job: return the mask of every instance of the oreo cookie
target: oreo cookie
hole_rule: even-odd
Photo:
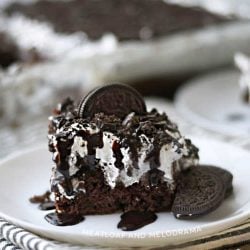
[[[181,219],[187,219],[197,217],[208,213],[216,209],[222,202],[226,196],[232,189],[232,175],[227,171],[217,167],[209,166],[193,166],[188,170],[182,173],[179,179],[178,183],[175,198],[172,207],[172,211],[176,218]]]
[[[96,89],[90,92],[80,103],[78,110],[78,116],[84,118],[93,118],[95,114],[99,113],[103,113],[107,115],[114,115],[122,119],[124,119],[129,113],[133,112],[139,115],[142,115],[146,113],[146,106],[142,96],[134,89],[126,85],[120,84],[111,84]]]
[[[225,194],[225,198],[229,196],[232,193],[233,189],[233,185],[232,183],[233,179],[233,175],[228,171],[219,167],[208,165],[204,165],[201,167],[205,167],[216,173],[221,178],[224,183],[226,190]]]

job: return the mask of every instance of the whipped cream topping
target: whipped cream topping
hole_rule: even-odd
[[[176,146],[171,143],[163,146],[160,151],[160,162],[161,164],[159,169],[163,171],[165,173],[164,176],[167,182],[168,181],[173,181],[173,162],[174,162],[182,157],[182,154],[176,152],[177,150]]]
[[[88,143],[87,141],[82,139],[83,138],[79,136],[75,136],[74,138],[74,142],[71,148],[71,152],[68,163],[69,163],[69,175],[72,176],[78,172],[79,168],[77,166],[76,168],[77,158],[77,154],[78,154],[83,158],[88,155],[87,144]]]
[[[115,142],[119,143],[119,138],[115,136],[115,135],[109,132],[104,132],[103,135],[103,147],[101,148],[96,148],[96,159],[99,160],[100,167],[102,168],[106,181],[111,188],[114,188],[116,184],[116,181],[119,175],[119,170],[115,165],[116,158],[114,156],[113,150],[113,146]]]
[[[150,166],[149,161],[146,161],[147,154],[152,146],[151,142],[150,141],[145,135],[141,135],[140,138],[142,145],[141,149],[138,150],[138,168],[133,167],[133,162],[131,159],[131,155],[130,148],[125,149],[121,147],[121,151],[123,156],[124,170],[121,171],[120,177],[119,179],[126,187],[139,182],[140,179],[143,175],[144,174],[150,170]],[[129,173],[130,168],[131,169],[131,173],[129,175]]]
[[[103,173],[106,184],[110,186],[112,189],[116,187],[117,183],[122,183],[126,187],[138,183],[145,174],[152,169],[150,163],[148,156],[154,147],[154,138],[149,138],[146,134],[141,134],[138,138],[141,144],[137,149],[136,155],[138,156],[136,166],[133,157],[133,152],[130,146],[120,146],[120,152],[122,157],[121,162],[122,168],[117,168],[116,163],[117,159],[113,149],[117,145],[121,145],[122,138],[109,131],[102,131],[93,124],[87,124],[73,123],[69,126],[63,127],[56,131],[57,136],[55,135],[49,135],[49,137],[56,149],[54,153],[54,159],[60,153],[58,150],[58,144],[66,139],[59,137],[60,133],[66,132],[68,137],[72,138],[72,144],[70,147],[70,155],[67,159],[69,168],[68,173],[71,180],[74,192],[84,191],[84,180],[80,186],[75,176],[82,167],[77,164],[77,159],[86,159],[91,152],[89,152],[88,143],[89,143],[87,139],[79,135],[79,130],[83,134],[88,134],[88,136],[96,136],[101,134],[102,144],[94,147],[94,153],[95,151],[94,157]],[[164,181],[168,183],[170,189],[174,190],[175,184],[174,174],[192,165],[197,164],[197,159],[195,156],[189,155],[189,148],[184,137],[182,137],[178,131],[175,132],[168,130],[164,131],[173,137],[170,142],[162,145],[159,151],[159,158],[160,164],[158,168],[160,170],[164,173]],[[58,179],[57,171],[53,173],[52,182],[57,185],[58,191],[61,195],[68,198],[73,196],[67,194],[59,182],[54,181]]]

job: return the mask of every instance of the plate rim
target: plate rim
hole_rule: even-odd
[[[187,108],[185,104],[187,104],[186,103],[183,97],[185,97],[187,92],[189,93],[190,91],[202,82],[202,84],[204,84],[204,80],[207,79],[225,75],[228,74],[240,74],[240,72],[233,68],[227,68],[227,69],[212,71],[213,72],[203,74],[199,76],[193,78],[186,82],[181,86],[178,89],[174,96],[174,106],[179,115],[185,119],[187,121],[192,124],[197,126],[208,130],[214,132],[227,136],[232,136],[236,137],[249,135],[244,132],[241,132],[241,130],[233,130],[229,132],[229,129],[225,129],[225,125],[216,124],[212,124],[210,120],[198,114],[191,109]]]

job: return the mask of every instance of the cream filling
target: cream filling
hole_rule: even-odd
[[[150,170],[150,167],[149,162],[145,161],[147,154],[150,149],[152,145],[147,140],[146,144],[144,140],[141,150],[138,153],[139,156],[138,161],[138,169],[133,167],[133,163],[131,159],[130,152],[130,148],[121,148],[121,150],[123,157],[122,161],[124,165],[124,169],[120,171],[120,173],[119,180],[123,183],[125,187],[129,186],[135,183],[138,183],[140,179],[143,175],[144,174]],[[128,175],[128,170],[131,169],[131,175],[132,176]]]
[[[122,182],[126,188],[127,187],[139,182],[142,176],[150,170],[150,163],[146,159],[148,152],[150,152],[153,146],[153,139],[148,138],[146,135],[140,135],[141,147],[137,153],[138,155],[138,168],[134,168],[131,156],[131,151],[129,147],[125,148],[124,147],[120,148],[123,157],[122,162],[124,166],[123,170],[118,169],[115,165],[116,158],[115,158],[113,150],[114,143],[119,143],[121,139],[110,132],[104,131],[103,134],[103,148],[96,148],[96,153],[95,158],[99,160],[99,164],[103,172],[106,183],[113,189],[116,186],[117,182]],[[184,166],[185,164],[185,168],[195,163],[195,159],[184,158],[182,157],[188,155],[188,148],[186,147],[184,138],[178,133],[173,133],[166,131],[175,139],[177,139],[180,145],[180,148],[172,142],[168,144],[163,145],[160,151],[159,157],[160,163],[159,170],[164,171],[164,178],[171,188],[174,184],[174,172],[180,171],[179,164],[179,159]],[[69,159],[69,173],[71,177],[80,169],[76,165],[76,154],[83,158],[88,155],[87,142],[81,136],[75,136],[74,141],[71,147],[71,153]],[[73,124],[66,129],[74,134],[78,130],[85,130],[92,134],[100,133],[98,128],[89,126],[84,126],[80,124]],[[58,191],[64,196],[66,196],[65,190],[58,183]],[[77,180],[73,179],[72,184],[77,191],[80,191],[76,188],[78,187]],[[56,146],[56,141],[54,138],[53,140]]]
[[[114,188],[116,185],[116,181],[119,175],[119,169],[115,167],[115,162],[116,160],[113,154],[113,150],[112,149],[114,142],[119,142],[119,138],[109,132],[104,132],[103,135],[103,148],[96,148],[96,159],[99,160],[99,164],[101,167],[105,177],[106,181],[111,188]]]

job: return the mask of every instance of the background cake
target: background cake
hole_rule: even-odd
[[[127,2],[119,0],[119,8],[115,7],[118,1],[108,0],[103,8],[102,1],[73,1],[28,1],[19,4],[11,1],[3,6],[1,16],[1,30],[10,36],[23,56],[17,62],[34,62],[30,64],[22,63],[13,65],[8,70],[0,73],[1,91],[0,96],[3,100],[3,120],[8,123],[21,123],[26,113],[36,118],[46,114],[53,103],[47,100],[52,100],[51,95],[57,103],[59,99],[57,93],[63,94],[68,91],[85,93],[101,82],[120,81],[132,84],[146,95],[158,95],[172,97],[174,89],[182,82],[195,74],[232,63],[233,53],[240,48],[244,53],[249,50],[249,24],[240,20],[224,17],[200,10],[168,4],[160,0],[139,2],[135,0]],[[58,8],[64,14],[66,10],[70,14],[64,19],[52,15]],[[125,18],[139,25],[128,26],[123,30]],[[102,25],[99,26],[95,20],[96,15],[102,16]],[[112,21],[120,15],[120,22]],[[12,95],[11,101],[4,97]],[[145,12],[145,16],[135,14]],[[84,21],[88,17],[89,22]],[[106,14],[112,12],[111,16]],[[78,11],[83,9],[87,11]],[[153,11],[149,11],[152,7]],[[114,9],[118,10],[110,12]]]

